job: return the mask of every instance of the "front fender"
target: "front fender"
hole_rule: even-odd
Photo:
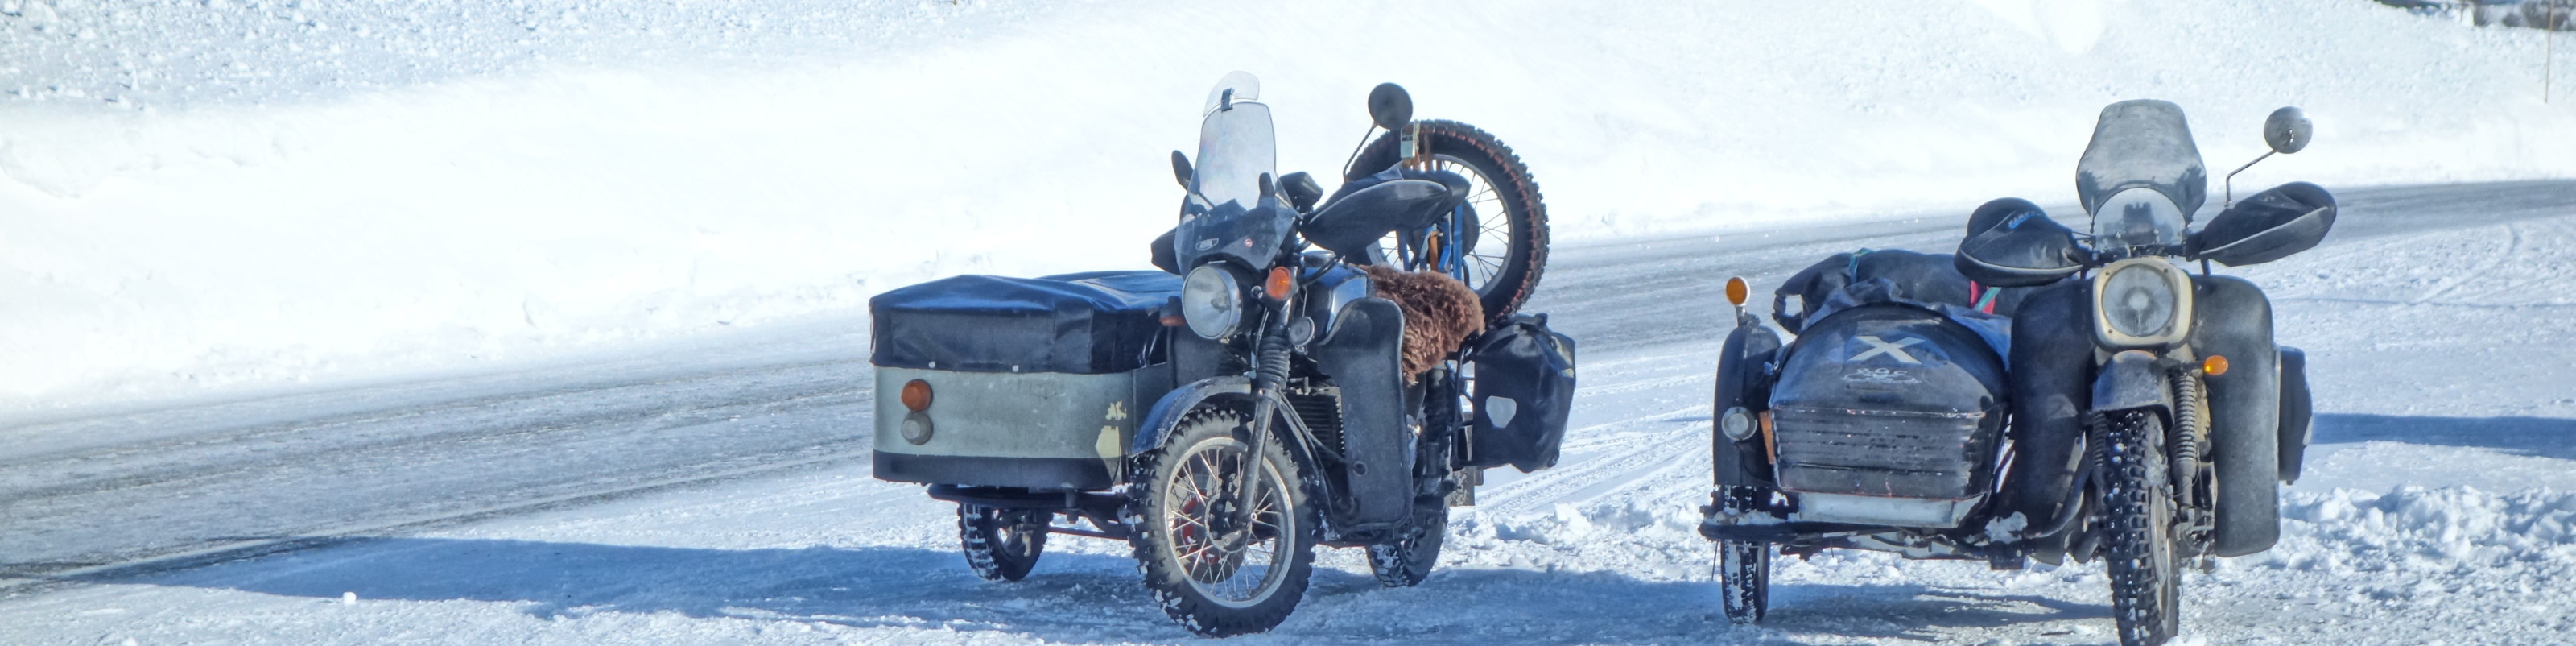
[[[2139,350],[2127,350],[2115,354],[2098,372],[2092,386],[2091,410],[2103,412],[2142,409],[2154,409],[2170,418],[2173,406],[2166,379],[2155,366],[2155,355]]]
[[[1729,334],[1722,347],[1718,368],[1712,418],[1713,470],[1718,485],[1772,487],[1772,466],[1759,434],[1740,442],[1725,436],[1723,429],[1727,412],[1739,406],[1756,416],[1768,408],[1767,366],[1777,361],[1782,345],[1777,335],[1757,323],[1739,326]]]
[[[1252,396],[1249,377],[1241,375],[1223,375],[1199,380],[1176,388],[1156,401],[1139,425],[1126,455],[1132,457],[1159,448],[1163,441],[1176,427],[1186,413],[1206,401],[1227,398],[1240,398],[1248,402]]]

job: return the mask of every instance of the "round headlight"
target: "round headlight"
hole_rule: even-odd
[[[1737,441],[1745,441],[1753,436],[1756,424],[1750,412],[1740,406],[1728,408],[1720,417],[1720,427],[1723,434],[1730,439]]]
[[[1190,271],[1185,278],[1181,299],[1183,317],[1193,332],[1206,339],[1221,339],[1234,334],[1241,319],[1241,285],[1233,273],[1217,265],[1211,264],[1198,267]]]
[[[2144,265],[2134,265],[2121,268],[2108,277],[2099,296],[2104,317],[2115,331],[2133,337],[2157,337],[2171,329],[2177,309],[2177,298],[2172,284],[2164,272]]]

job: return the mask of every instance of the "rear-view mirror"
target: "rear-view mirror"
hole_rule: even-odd
[[[2337,205],[2331,194],[2316,185],[2304,182],[2294,182],[2263,191],[2233,205],[2211,219],[2203,229],[2188,238],[2190,255],[2234,267],[2270,262],[2317,246],[2331,229],[2337,214]]]
[[[2284,154],[2296,153],[2303,149],[2311,140],[2312,124],[2298,107],[2284,107],[2275,111],[2267,118],[2263,131],[2266,142],[2273,151]]]
[[[2072,230],[2050,218],[2043,210],[2028,201],[2015,198],[2005,198],[1987,202],[1972,214],[1967,232],[1953,260],[1955,268],[1972,280],[1991,287],[2026,287],[2051,283],[2083,269],[2084,250],[2076,241]]]
[[[1376,125],[1391,131],[1399,129],[1412,120],[1413,107],[1408,92],[1398,85],[1390,82],[1380,84],[1373,89],[1368,98],[1368,107],[1371,116]]]
[[[1187,188],[1191,185],[1193,173],[1193,167],[1186,154],[1178,150],[1174,150],[1171,155],[1171,163],[1176,179],[1182,187]]]

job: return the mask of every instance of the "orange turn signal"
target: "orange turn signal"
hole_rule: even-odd
[[[2230,369],[2230,363],[2223,355],[2211,355],[2202,361],[2202,369],[2207,376],[2219,376],[2224,374]]]
[[[903,385],[900,392],[901,403],[911,411],[925,411],[933,402],[931,387],[924,380],[916,379],[908,382]]]
[[[1725,293],[1727,298],[1733,305],[1740,306],[1744,305],[1749,297],[1749,285],[1742,277],[1730,277],[1725,286]]]
[[[1277,300],[1287,298],[1293,285],[1293,271],[1286,266],[1278,266],[1271,269],[1265,282],[1265,289],[1270,299]]]

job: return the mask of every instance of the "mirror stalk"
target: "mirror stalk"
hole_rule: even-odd
[[[2279,151],[2268,151],[2262,155],[2229,173],[2223,182],[2225,197],[2222,208],[2232,207],[2232,178],[2238,174],[2278,152]]]

